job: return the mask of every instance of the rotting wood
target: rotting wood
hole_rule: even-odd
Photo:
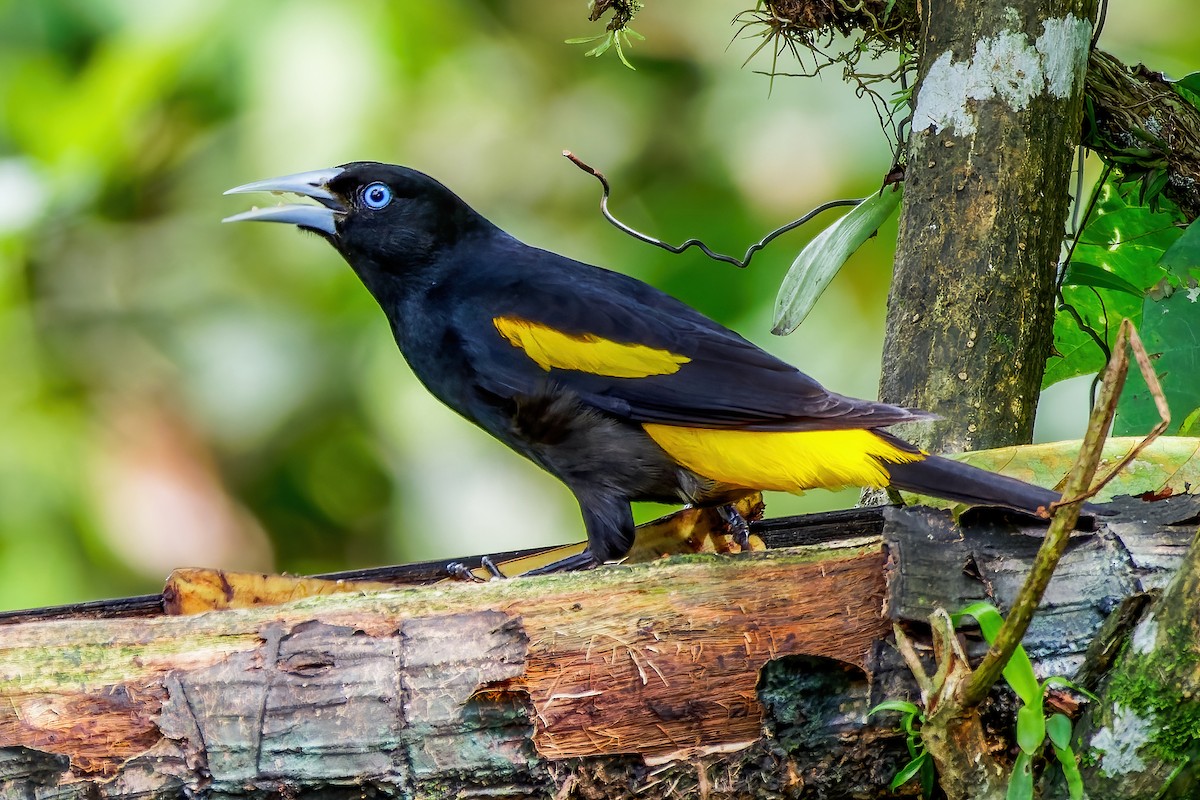
[[[401,565],[353,570],[308,577],[252,573],[185,567],[172,571],[161,594],[61,606],[0,612],[0,625],[57,619],[105,619],[189,614],[212,610],[273,605],[312,596],[389,588],[406,585],[426,585],[450,580],[446,559]],[[739,552],[716,508],[686,508],[637,526],[634,546],[622,563],[642,563],[670,555],[692,553]],[[876,514],[864,515],[855,510],[762,521],[763,499],[757,491],[739,498],[734,505],[751,526],[750,550],[765,549],[760,532],[771,537],[776,546],[816,543],[838,538],[853,531],[876,533],[881,522]],[[513,576],[582,551],[586,542],[565,546],[549,546],[490,554],[489,559]],[[482,555],[456,559],[482,580],[491,574],[481,566]]]
[[[26,797],[35,790],[83,799],[103,785],[106,797],[182,796],[185,789],[262,797],[320,789],[323,798],[377,791],[445,798],[479,790],[513,796],[612,797],[652,796],[669,787],[682,794],[715,798],[758,794],[831,798],[880,796],[905,755],[889,719],[864,720],[866,708],[884,697],[914,697],[911,681],[885,639],[893,618],[919,637],[930,604],[953,608],[984,597],[1004,607],[1037,543],[1038,523],[1018,517],[974,512],[957,528],[947,514],[926,509],[865,509],[849,540],[741,556],[697,556],[588,573],[476,585],[456,584],[314,598],[276,607],[143,619],[30,621],[0,628],[0,796]],[[1068,675],[1106,613],[1128,593],[1166,584],[1194,529],[1200,498],[1178,497],[1156,503],[1125,501],[1122,514],[1092,531],[1078,531],[1043,607],[1047,629],[1033,631],[1027,648],[1044,669]],[[968,636],[969,654],[983,646]]]
[[[882,637],[882,553],[877,545],[840,551],[751,554],[739,559],[697,556],[688,561],[529,580],[329,596],[271,608],[136,620],[27,623],[0,629],[0,744],[62,754],[70,759],[73,781],[109,778],[148,756],[185,785],[224,787],[267,784],[300,774],[310,781],[372,780],[416,788],[451,763],[478,774],[481,760],[514,764],[534,758],[582,757],[625,752],[663,761],[712,749],[741,749],[761,738],[762,710],[754,692],[760,668],[771,659],[798,654],[826,657],[863,669],[872,643]],[[119,725],[109,725],[103,702],[120,696]],[[778,588],[807,586],[813,593],[799,598]]]

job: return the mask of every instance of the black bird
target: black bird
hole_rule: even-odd
[[[290,223],[324,237],[350,265],[385,312],[401,352],[420,381],[446,405],[563,481],[579,501],[588,538],[587,550],[544,569],[584,569],[625,556],[635,537],[631,500],[721,505],[737,530],[746,530],[725,504],[754,490],[800,491],[815,487],[890,486],[967,503],[1006,506],[1035,514],[1060,498],[1054,492],[926,453],[883,430],[890,425],[929,418],[924,412],[839,395],[690,307],[639,280],[527,245],[496,227],[439,182],[410,168],[371,162],[358,163],[250,183],[226,192],[292,192],[320,203],[259,208],[227,219]]]

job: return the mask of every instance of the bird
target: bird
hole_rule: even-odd
[[[578,500],[587,537],[586,549],[535,572],[587,569],[622,559],[633,546],[635,526],[630,502],[646,501],[718,507],[739,541],[749,530],[731,502],[759,489],[798,493],[812,488],[891,487],[969,504],[1006,507],[1041,516],[1061,497],[1053,491],[928,453],[888,432],[888,426],[930,419],[928,412],[840,395],[683,302],[636,278],[528,245],[499,228],[433,177],[404,166],[362,161],[243,184],[225,192],[293,194],[316,202],[257,207],[223,220],[286,223],[324,238],[346,261],[385,313],[399,349],[420,382],[445,405],[562,481]]]

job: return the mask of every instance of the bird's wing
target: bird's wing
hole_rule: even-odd
[[[825,390],[818,382],[684,304],[633,278],[580,264],[565,274],[549,268],[534,279],[514,279],[507,285],[492,285],[488,303],[464,305],[458,324],[472,331],[468,350],[474,371],[487,391],[507,397],[534,392],[550,383],[564,387],[599,409],[633,421],[707,428],[738,428],[754,430],[810,430],[878,427],[929,418],[925,413],[876,402],[853,399]]]

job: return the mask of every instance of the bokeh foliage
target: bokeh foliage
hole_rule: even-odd
[[[739,253],[762,234],[824,200],[873,192],[891,160],[873,110],[835,80],[770,80],[742,63],[757,43],[732,39],[738,6],[716,0],[657,0],[639,14],[632,72],[613,59],[589,59],[563,40],[589,32],[586,3],[485,0],[242,3],[231,0],[0,0],[0,609],[157,590],[170,566],[201,565],[308,572],[576,540],[581,534],[576,507],[564,488],[443,410],[412,380],[369,296],[326,244],[279,226],[220,226],[246,199],[221,197],[223,189],[249,180],[366,158],[405,163],[437,176],[515,236],[573,257],[622,269],[678,295],[844,393],[875,395],[893,227],[853,257],[801,330],[784,341],[768,336],[771,302],[784,270],[815,228],[782,239],[745,271],[647,248],[611,230],[596,213],[597,186],[557,155],[569,147],[613,179],[613,206],[628,222],[675,242],[697,234],[718,249]],[[772,514],[849,504],[855,496],[771,498]]]
[[[587,58],[562,40],[587,29],[585,5],[505,2],[381,3],[129,2],[122,0],[0,4],[0,607],[18,607],[156,590],[171,566],[208,565],[310,572],[578,539],[581,532],[573,500],[557,483],[467,426],[428,397],[408,373],[372,300],[326,244],[280,227],[219,225],[247,201],[220,192],[247,180],[367,158],[407,163],[439,177],[516,236],[582,259],[624,269],[681,296],[765,343],[772,290],[805,233],[743,272],[693,256],[675,258],[622,237],[598,217],[596,185],[557,154],[569,146],[613,177],[616,207],[632,222],[671,239],[701,234],[717,248],[736,250],[827,196],[865,194],[887,165],[885,146],[836,86],[820,87],[804,101],[818,118],[798,116],[799,97],[740,67],[746,52],[727,52],[730,13],[714,2],[689,5],[690,23],[647,12],[636,73]],[[868,317],[882,317],[888,250],[880,245],[834,290],[839,343],[805,366],[845,391],[872,394],[879,351]],[[848,111],[860,132],[831,138],[820,116]],[[819,150],[848,137],[854,148],[833,159]],[[785,151],[792,141],[808,141],[815,151],[796,160]],[[813,348],[800,340],[770,343],[781,354]],[[847,374],[833,366],[856,359],[864,365]],[[815,328],[810,342],[835,335]]]

